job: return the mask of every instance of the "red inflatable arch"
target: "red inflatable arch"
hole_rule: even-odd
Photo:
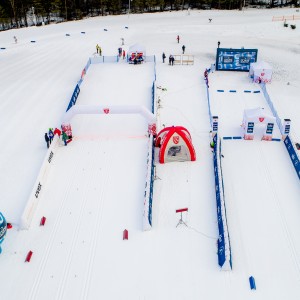
[[[189,131],[185,128],[181,126],[173,126],[171,127],[167,127],[161,130],[158,134],[155,141],[155,146],[160,147],[159,158],[159,162],[163,163],[175,161],[196,161],[196,155],[195,150],[192,144],[192,140]]]

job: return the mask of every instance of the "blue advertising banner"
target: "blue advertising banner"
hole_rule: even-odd
[[[217,50],[216,63],[216,70],[233,71],[243,71],[247,72],[250,68],[250,64],[257,61],[257,49],[238,49],[222,48],[218,48]]]
[[[68,107],[66,111],[67,111],[74,105],[75,105],[80,92],[80,89],[78,83],[75,88],[70,101]]]
[[[4,238],[5,234],[6,236],[7,227],[7,223],[2,213],[0,211],[0,239]]]
[[[222,267],[224,264],[226,260],[225,245],[224,233],[224,229],[222,215],[221,201],[220,190],[220,181],[218,169],[218,162],[217,149],[218,145],[217,140],[218,142],[217,134],[216,134],[213,139],[214,143],[214,155],[213,160],[214,164],[215,182],[215,189],[216,197],[217,211],[218,229],[219,233],[218,244],[218,264]]]
[[[294,147],[292,142],[288,135],[284,141],[284,143],[286,147],[292,162],[297,174],[299,179],[300,179],[300,163],[299,158]]]

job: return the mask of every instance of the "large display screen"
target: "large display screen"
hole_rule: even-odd
[[[242,49],[244,48],[238,49],[218,48],[217,51],[216,66],[216,70],[233,71],[244,71],[248,72],[250,68],[250,63],[256,62],[257,60],[257,49]]]

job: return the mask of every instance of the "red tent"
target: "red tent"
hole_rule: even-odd
[[[192,143],[191,135],[187,129],[181,126],[173,126],[171,127],[167,127],[161,130],[158,134],[155,141],[155,146],[160,147],[159,158],[159,162],[162,163],[176,161],[196,161],[196,155],[195,150]]]

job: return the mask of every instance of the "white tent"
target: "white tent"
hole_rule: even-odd
[[[266,114],[263,108],[257,108],[253,109],[250,109],[244,110],[243,125],[242,125],[244,129],[244,139],[247,140],[253,140],[254,138],[254,130],[255,124],[266,124],[266,128],[262,138],[262,140],[266,140],[268,141],[272,140],[272,136],[275,122],[276,122],[276,118],[274,116]]]
[[[245,127],[246,124],[250,122],[257,123],[263,123],[265,124],[270,123],[274,123],[276,122],[276,118],[273,116],[266,114],[263,108],[256,108],[254,109],[245,109],[244,111],[243,126]]]
[[[142,53],[143,56],[146,56],[146,51],[145,47],[139,44],[135,44],[131,46],[130,47],[128,51],[128,53],[129,57],[132,53]]]
[[[272,68],[268,63],[261,61],[263,62],[259,62],[251,63],[250,65],[249,76],[254,79],[252,80],[255,82],[259,82],[270,83],[272,78]]]

